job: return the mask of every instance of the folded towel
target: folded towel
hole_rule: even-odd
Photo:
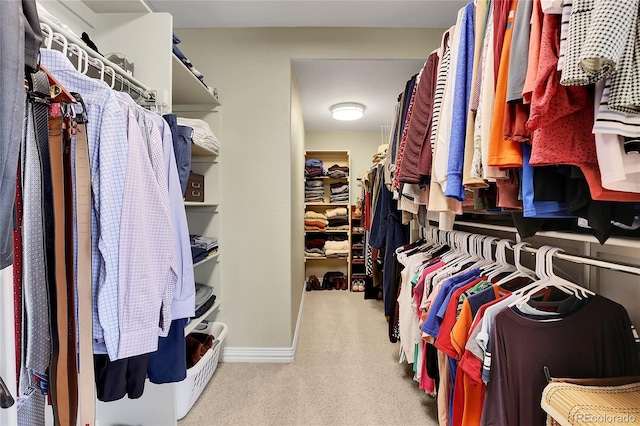
[[[305,218],[310,218],[327,219],[327,217],[325,214],[311,210],[307,210],[305,213]]]
[[[337,164],[335,164],[328,168],[329,171],[341,171],[347,173],[349,172],[349,167],[345,166],[340,166]]]
[[[329,241],[325,242],[325,252],[328,250],[346,250],[348,251],[350,249],[348,241]]]
[[[347,213],[347,208],[343,207],[337,207],[339,208],[329,209],[324,213],[326,213],[326,217],[329,218],[335,216],[342,215],[346,216],[348,212]]]
[[[307,187],[324,187],[324,182],[321,180],[306,180],[305,185]]]

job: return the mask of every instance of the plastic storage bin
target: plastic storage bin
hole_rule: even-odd
[[[198,363],[191,368],[187,370],[187,377],[182,381],[176,384],[176,412],[178,421],[186,415],[197,400],[214,373],[218,363],[223,342],[228,332],[228,328],[226,324],[218,322],[210,322],[208,323],[203,323],[206,327],[197,326],[194,332],[205,333],[213,335],[215,339],[213,348],[205,353]]]

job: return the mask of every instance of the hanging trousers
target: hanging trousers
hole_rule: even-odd
[[[23,83],[24,79],[24,28],[22,6],[19,1],[0,1],[0,85],[2,92],[0,99],[0,116],[2,124],[0,130],[0,270],[13,263],[12,221],[15,191],[15,176],[17,168],[19,148],[23,129],[25,91]]]

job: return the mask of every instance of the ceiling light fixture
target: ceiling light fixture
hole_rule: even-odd
[[[361,104],[357,103],[339,103],[331,106],[330,110],[334,119],[342,121],[350,121],[357,120],[363,117],[365,106]]]

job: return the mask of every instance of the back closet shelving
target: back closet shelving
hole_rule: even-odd
[[[221,103],[172,52],[173,18],[169,13],[155,13],[141,0],[132,0],[125,2],[109,2],[50,0],[38,0],[38,5],[44,8],[54,19],[52,26],[54,31],[67,34],[65,26],[77,34],[86,31],[102,53],[119,52],[134,64],[135,77],[132,81],[155,91],[156,104],[164,107],[164,112],[171,112],[181,117],[204,119],[217,134],[221,126],[219,114],[214,114]],[[155,385],[147,381],[143,396],[136,400],[123,399],[115,402],[97,403],[96,424],[106,425],[119,424],[153,424],[164,425],[177,424],[177,392],[175,384]],[[193,145],[191,171],[204,175],[204,202],[185,202],[190,234],[218,237],[221,229],[218,211],[220,200],[220,166],[217,153]],[[189,322],[185,329],[186,334],[207,321],[221,320],[220,308],[223,295],[219,252],[194,265],[194,274],[196,282],[215,287],[216,304],[203,315]],[[39,11],[42,20],[48,24],[51,18]],[[72,41],[90,51],[82,42],[71,36]],[[118,66],[107,61],[106,63],[121,73],[125,73]],[[207,83],[211,85],[215,82],[208,79]]]
[[[350,210],[351,232],[350,269],[349,277],[351,291],[358,292],[364,291],[365,282],[367,278],[365,260],[365,251],[366,243],[364,227],[361,210],[357,210],[356,206],[351,206]]]
[[[348,219],[350,216],[350,205],[349,201],[335,202],[330,202],[331,184],[341,182],[350,185],[350,174],[351,172],[349,151],[327,150],[307,150],[305,153],[305,162],[310,159],[316,159],[322,161],[325,170],[336,164],[343,167],[349,167],[349,176],[342,178],[332,178],[328,176],[324,176],[305,178],[305,181],[310,180],[320,180],[323,182],[324,194],[324,199],[321,201],[305,202],[305,213],[311,211],[326,214],[327,211],[340,207],[346,209]],[[339,271],[344,273],[349,283],[350,279],[349,277],[350,269],[350,259],[348,253],[347,256],[339,258],[324,257],[313,257],[305,256],[305,270],[306,276],[316,275],[321,282],[324,274],[329,271]],[[348,229],[334,230],[328,229],[322,232],[326,238],[330,238],[330,235],[334,234],[346,237],[349,247],[351,246],[351,230],[349,225]],[[305,238],[318,232],[316,231],[305,230]]]

